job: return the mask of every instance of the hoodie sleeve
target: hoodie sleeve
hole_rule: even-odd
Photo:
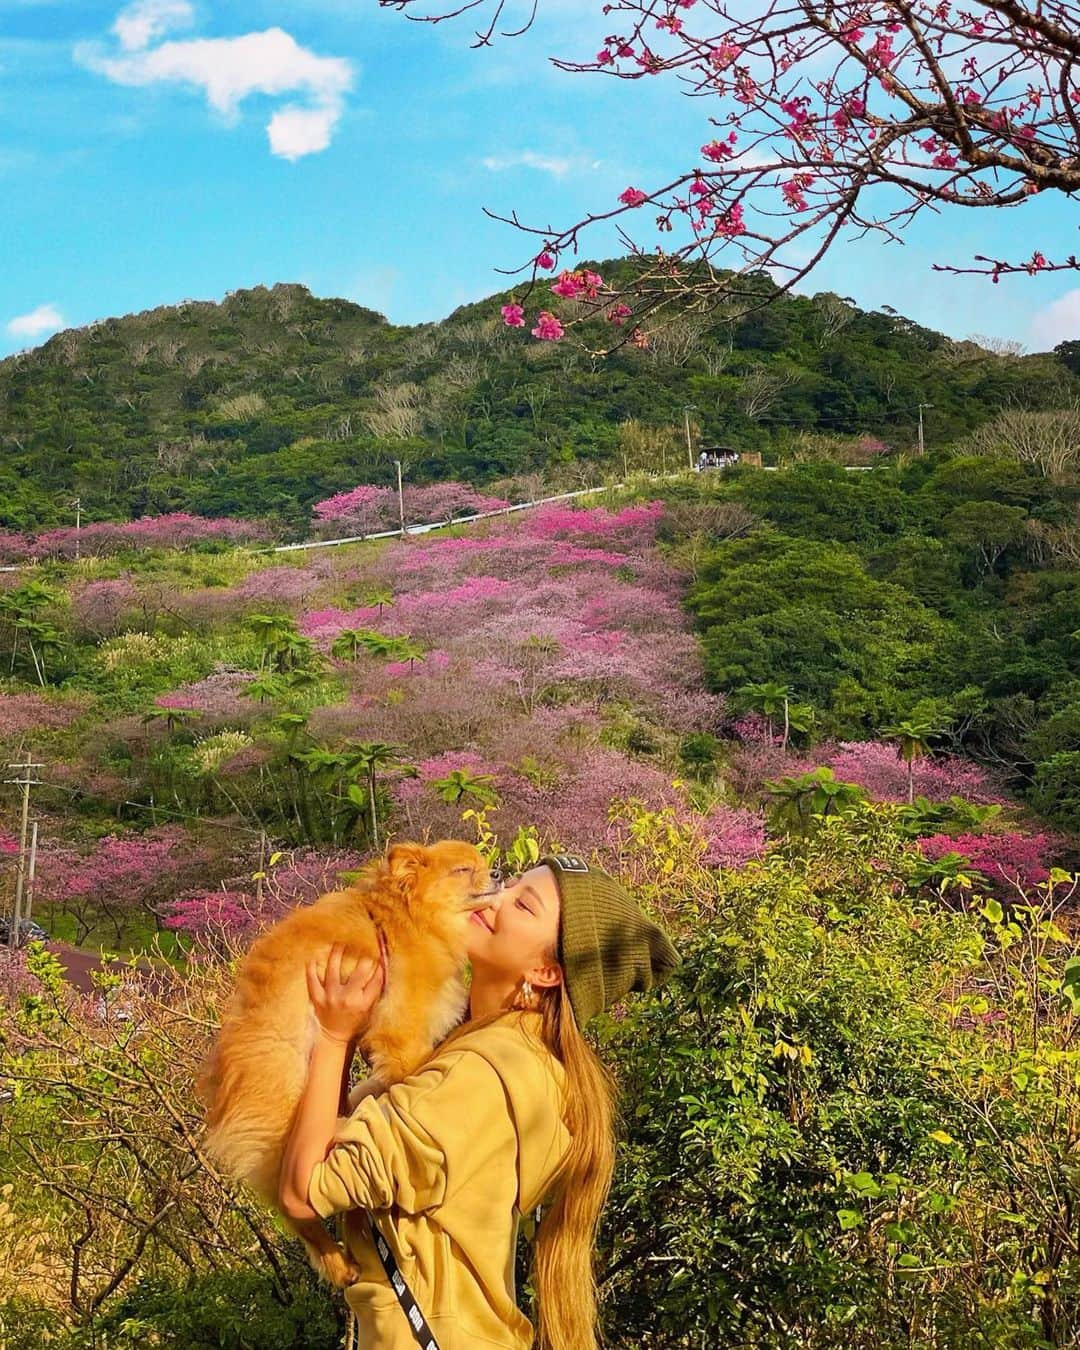
[[[313,1167],[308,1190],[309,1203],[323,1217],[354,1208],[382,1209],[395,1205],[407,1213],[419,1213],[442,1205],[448,1195],[486,1166],[494,1154],[515,1146],[515,1131],[499,1074],[481,1056],[462,1050],[450,1052],[378,1095],[364,1099],[351,1117],[340,1123],[327,1158]]]

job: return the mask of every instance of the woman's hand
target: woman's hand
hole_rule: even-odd
[[[385,951],[380,940],[380,959],[362,958],[347,979],[343,979],[341,973],[342,958],[346,949],[345,944],[335,943],[330,948],[324,975],[320,978],[318,971],[318,960],[313,958],[306,967],[308,993],[322,1034],[330,1039],[345,1043],[351,1042],[366,1028],[372,1010],[383,992],[386,972]]]

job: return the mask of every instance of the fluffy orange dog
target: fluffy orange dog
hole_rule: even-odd
[[[449,840],[426,846],[406,842],[392,846],[386,856],[366,865],[355,885],[297,909],[256,940],[239,967],[234,992],[199,1078],[198,1091],[207,1108],[207,1150],[227,1174],[248,1184],[263,1200],[276,1207],[282,1154],[305,1082],[316,1026],[306,986],[306,966],[311,957],[320,957],[320,977],[332,942],[347,944],[341,972],[346,979],[362,958],[380,959],[380,932],[387,951],[386,983],[360,1043],[373,1075],[350,1096],[350,1106],[413,1072],[462,1016],[468,996],[461,976],[465,963],[466,923],[471,912],[487,905],[498,888],[481,854],[467,843]],[[305,1241],[313,1266],[334,1284],[345,1285],[357,1277],[353,1264],[318,1221],[285,1221]]]

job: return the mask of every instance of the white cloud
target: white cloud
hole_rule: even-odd
[[[55,332],[65,326],[65,320],[54,304],[46,303],[27,313],[13,318],[6,324],[6,331],[9,337],[34,339]]]
[[[326,149],[329,144],[332,132],[341,111],[331,107],[305,108],[295,105],[288,105],[272,116],[267,128],[272,153],[291,160]]]
[[[590,163],[585,157],[567,157],[551,156],[528,150],[519,153],[503,156],[487,156],[482,161],[483,166],[494,173],[517,168],[530,168],[551,174],[556,177],[562,177],[573,170],[589,167],[596,169],[600,167],[600,161]]]
[[[129,51],[142,50],[170,29],[187,26],[194,21],[194,10],[188,0],[137,0],[118,15],[111,30],[117,37],[122,47]]]
[[[1080,337],[1080,287],[1070,291],[1035,314],[1031,320],[1030,329],[1037,350],[1049,350],[1062,341]]]
[[[344,107],[344,97],[355,79],[352,64],[343,58],[320,56],[298,44],[286,31],[276,27],[235,37],[164,42],[154,47],[131,48],[112,56],[98,44],[82,44],[75,55],[86,66],[120,85],[143,87],[166,82],[200,88],[212,108],[231,121],[238,116],[241,103],[252,94],[306,96],[307,106],[291,102],[274,113],[266,127],[272,153],[291,160],[326,149]],[[186,0],[145,0],[125,12],[133,26],[141,19],[152,27],[126,29],[127,42],[137,43],[160,32],[165,7],[175,17]]]

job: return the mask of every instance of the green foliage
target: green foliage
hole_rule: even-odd
[[[613,1344],[838,1347],[1039,1347],[1067,1344],[1080,1316],[1080,1267],[1070,1233],[1079,1187],[1071,1152],[1080,1140],[1080,1051],[1073,1045],[1080,963],[1071,944],[1041,906],[1006,922],[999,908],[957,913],[919,899],[905,881],[909,861],[886,811],[858,808],[739,872],[706,873],[677,862],[679,847],[657,836],[653,875],[643,892],[663,907],[674,865],[680,893],[699,898],[667,921],[678,925],[684,964],[659,995],[600,1021],[601,1052],[615,1061],[622,1089],[625,1137],[602,1233],[605,1329]]]
[[[786,537],[768,529],[720,544],[705,563],[688,599],[702,633],[706,668],[717,687],[732,691],[744,684],[781,683],[825,714],[825,729],[849,736],[868,734],[886,720],[899,720],[920,698],[934,692],[937,667],[948,660],[951,644],[963,645],[962,634],[950,632],[950,624],[899,587],[871,577],[856,555],[841,545]]]
[[[37,349],[0,362],[0,527],[26,529],[70,523],[70,497],[81,495],[85,519],[121,519],[173,510],[268,519],[302,532],[314,502],[363,481],[392,485],[394,457],[402,458],[414,483],[460,478],[480,484],[503,475],[580,464],[622,466],[628,425],[636,425],[634,467],[659,469],[672,462],[684,404],[694,402],[704,441],[781,454],[807,433],[852,438],[869,432],[896,449],[913,445],[916,404],[932,401],[931,443],[950,442],[1008,405],[1033,408],[1066,407],[1077,394],[1075,365],[1062,353],[1006,361],[948,340],[899,316],[859,311],[837,332],[822,331],[820,298],[777,295],[768,277],[744,279],[773,300],[732,327],[723,321],[658,338],[648,351],[626,346],[602,361],[564,345],[542,346],[500,324],[500,294],[458,310],[441,323],[403,329],[344,299],[319,299],[297,284],[234,291],[220,303],[185,302],[59,334]],[[898,494],[870,499],[858,483],[837,484],[833,502],[808,479],[806,509],[814,537],[846,540],[898,529],[906,508]],[[581,332],[587,347],[608,344],[611,328],[600,321]],[[605,276],[627,278],[629,259],[596,264]],[[763,511],[770,486],[758,483]]]
[[[179,1282],[159,1275],[145,1275],[87,1326],[69,1329],[53,1313],[22,1301],[0,1308],[0,1331],[9,1350],[35,1350],[44,1345],[56,1350],[149,1350],[150,1346],[168,1350],[281,1350],[285,1346],[299,1350],[337,1350],[345,1325],[340,1306],[310,1272],[306,1278],[300,1271],[284,1297],[268,1278],[252,1271],[229,1270],[195,1276]]]
[[[935,728],[937,743],[990,760],[1033,806],[1067,829],[1076,818],[1076,789],[1069,760],[1051,760],[1075,752],[1080,722],[1080,574],[1065,561],[1041,555],[1037,544],[1039,524],[1069,521],[1080,498],[1080,484],[1067,476],[1052,478],[1028,463],[939,453],[849,476],[831,465],[805,464],[766,475],[739,471],[718,482],[682,488],[674,514],[752,502],[759,515],[758,528],[699,550],[688,602],[702,636],[707,672],[714,689],[765,711],[763,702],[747,698],[747,687],[782,688],[814,710],[808,733],[854,740],[878,733],[886,726]],[[765,716],[778,723],[776,698]]]
[[[1080,818],[1080,750],[1060,751],[1038,765],[1031,795],[1033,805],[1050,819],[1065,828],[1073,829]]]

